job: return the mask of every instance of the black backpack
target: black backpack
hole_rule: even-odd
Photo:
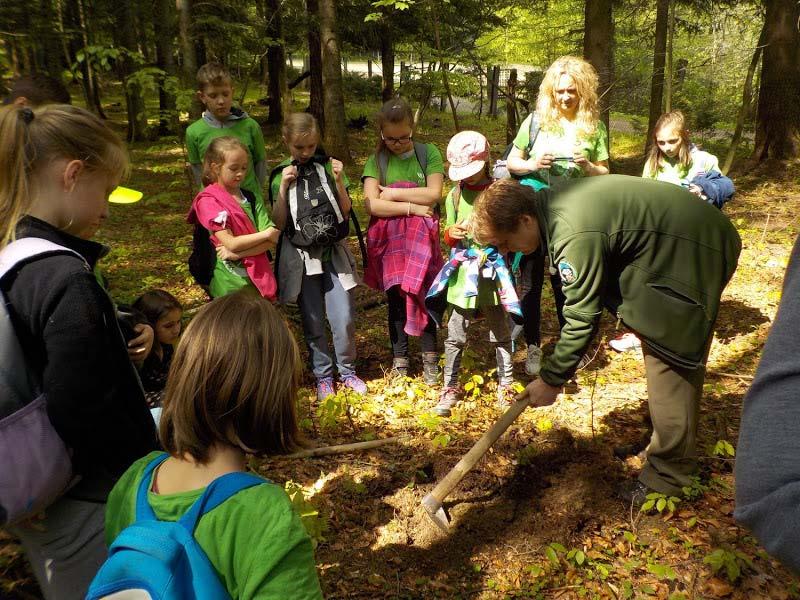
[[[386,186],[386,177],[390,155],[386,148],[382,148],[377,154],[376,161],[379,173],[379,182],[381,186]],[[428,159],[428,149],[426,144],[418,142],[414,142],[413,147],[416,158],[424,175],[427,169]]]
[[[210,239],[210,233],[201,223],[195,223],[191,245],[191,251],[188,261],[189,270],[195,281],[203,288],[207,288],[212,280],[217,258],[215,247]],[[256,198],[253,193],[242,188],[240,190],[243,196],[250,204],[254,218],[257,219]],[[254,223],[257,229],[258,225]]]
[[[344,218],[339,205],[337,187],[335,180],[325,167],[331,158],[323,153],[317,153],[308,162],[301,164],[293,160],[291,164],[298,168],[298,177],[288,200],[288,212],[286,222],[281,237],[286,236],[294,246],[301,248],[330,246],[348,236],[352,221],[361,250],[363,265],[366,269],[366,249],[360,225],[352,208],[348,216]],[[268,186],[270,206],[274,205],[272,183],[275,177],[281,174],[286,164],[273,168],[268,179]],[[281,246],[280,240],[276,248],[279,254]]]

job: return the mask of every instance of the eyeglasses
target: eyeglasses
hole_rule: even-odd
[[[398,144],[403,144],[407,143],[411,141],[413,136],[411,135],[406,136],[402,137],[391,137],[385,136],[381,134],[381,139],[387,143]]]

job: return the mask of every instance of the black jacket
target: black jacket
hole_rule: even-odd
[[[56,255],[35,260],[23,266],[5,280],[4,290],[16,332],[30,365],[41,373],[49,417],[55,429],[73,452],[73,467],[87,481],[110,482],[117,478],[137,459],[158,448],[154,423],[145,403],[143,391],[118,327],[113,302],[98,283],[92,271],[75,256]],[[82,255],[93,269],[97,260],[109,250],[100,244],[71,236],[36,218],[24,217],[17,231],[17,237],[39,237],[71,249]]]

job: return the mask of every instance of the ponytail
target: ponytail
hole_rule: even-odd
[[[100,172],[119,179],[127,172],[128,160],[124,145],[112,130],[96,116],[86,110],[70,105],[49,105],[34,109],[9,105],[0,109],[0,250],[13,240],[18,220],[28,212],[37,192],[37,181],[45,175],[45,168],[57,159],[82,160],[86,172]]]
[[[2,171],[0,178],[0,250],[13,240],[16,224],[30,206],[30,198],[24,150],[29,142],[27,133],[29,115],[32,115],[31,109],[8,106],[0,110],[0,167]]]

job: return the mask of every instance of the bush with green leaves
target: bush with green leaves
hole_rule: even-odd
[[[344,95],[347,100],[374,101],[378,102],[381,98],[382,86],[382,78],[379,76],[368,77],[359,73],[345,72],[342,76],[342,82]]]

